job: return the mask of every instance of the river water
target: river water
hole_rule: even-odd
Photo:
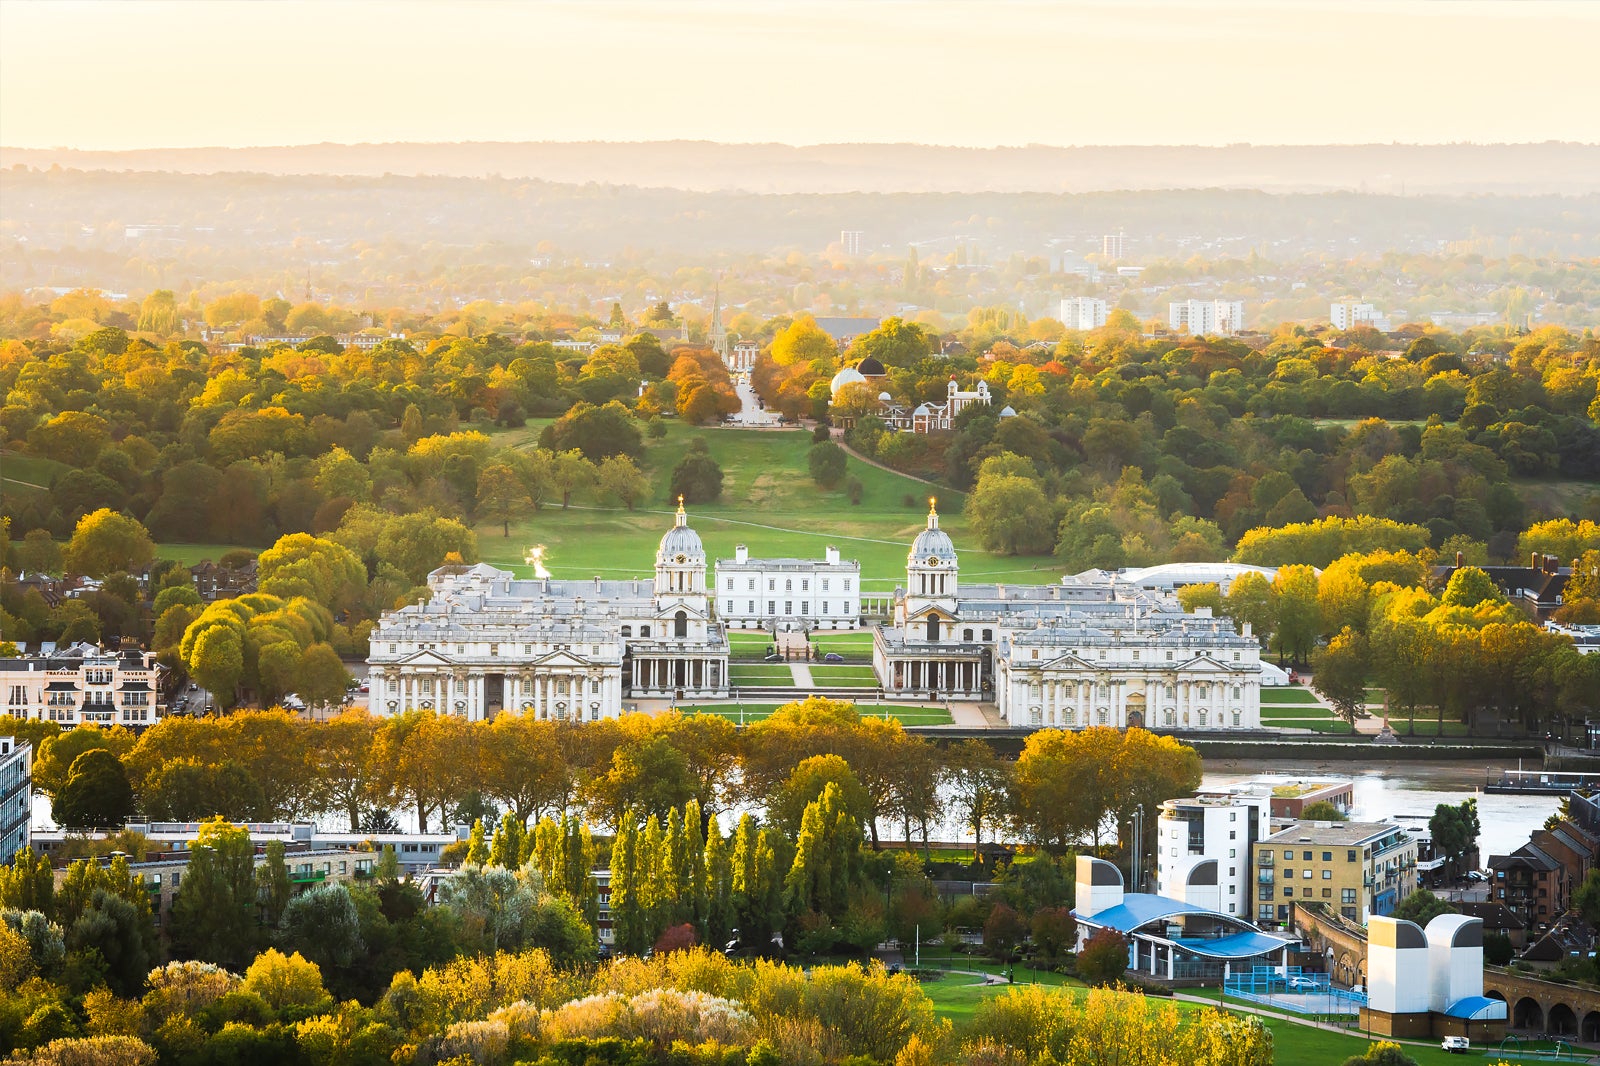
[[[1482,829],[1479,844],[1482,863],[1495,854],[1506,854],[1527,843],[1530,837],[1558,807],[1559,796],[1489,794],[1482,791],[1488,780],[1497,779],[1502,769],[1517,768],[1517,763],[1457,761],[1353,764],[1343,761],[1302,763],[1288,768],[1273,760],[1206,760],[1202,787],[1236,785],[1253,778],[1266,776],[1305,780],[1343,778],[1353,781],[1352,821],[1374,821],[1388,818],[1410,823],[1408,816],[1430,817],[1439,803],[1456,804],[1475,795]]]

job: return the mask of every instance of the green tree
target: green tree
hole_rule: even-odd
[[[847,809],[843,792],[836,783],[828,782],[820,796],[806,807],[795,842],[795,857],[784,880],[787,904],[791,914],[816,913],[836,920],[843,917],[852,891],[862,882],[862,837],[859,820]]]
[[[609,498],[619,501],[630,511],[642,500],[650,495],[650,482],[631,457],[624,455],[612,455],[603,460],[597,468],[597,482],[600,493]]]
[[[1318,693],[1332,705],[1342,718],[1352,722],[1364,710],[1366,699],[1366,680],[1371,668],[1368,645],[1364,636],[1346,626],[1316,657],[1312,684]]]
[[[1439,804],[1429,822],[1436,854],[1446,856],[1457,871],[1465,858],[1476,849],[1481,827],[1475,798],[1469,798],[1457,805]]]
[[[1012,475],[981,476],[965,504],[965,513],[970,525],[986,549],[1008,555],[1048,553],[1053,547],[1052,538],[1055,531],[1055,514],[1039,483],[1034,479]]]
[[[124,825],[133,810],[133,791],[121,761],[110,750],[95,748],[84,752],[73,761],[66,782],[57,795],[52,810],[57,821],[66,828],[118,828]]]
[[[1396,919],[1410,921],[1425,927],[1429,921],[1441,914],[1456,913],[1456,908],[1448,901],[1425,889],[1419,889],[1399,902],[1390,915]]]
[[[69,571],[99,578],[115,573],[137,570],[155,558],[154,544],[145,528],[136,520],[117,513],[107,508],[102,508],[80,518],[64,553],[64,564]]]
[[[33,779],[35,788],[54,798],[65,785],[73,764],[79,756],[90,750],[103,749],[120,758],[128,754],[134,746],[136,737],[118,725],[107,728],[89,725],[81,725],[68,731],[56,732],[35,747],[35,758],[33,766]]]
[[[670,492],[675,497],[681,497],[686,503],[701,503],[712,502],[720,497],[723,487],[723,470],[711,455],[705,438],[697,437],[691,441],[688,452],[673,469],[670,480]]]
[[[554,455],[550,470],[550,476],[556,491],[560,493],[563,510],[568,509],[573,493],[584,491],[595,483],[597,475],[596,466],[581,450],[575,448],[559,452]]]
[[[193,644],[193,649],[187,664],[189,674],[204,688],[213,694],[220,707],[230,707],[236,702],[237,690],[244,674],[244,651],[238,630],[224,626],[211,626],[200,632]]]
[[[317,642],[305,649],[299,660],[299,693],[308,707],[339,707],[347,693],[351,678],[333,647],[325,642]]]
[[[985,826],[998,824],[1003,819],[1008,793],[1007,763],[1002,762],[991,745],[981,740],[965,740],[946,749],[945,762],[945,775],[954,792],[955,802],[965,826],[973,830],[975,854],[980,851]]]
[[[257,914],[257,887],[254,874],[254,847],[246,830],[219,819],[201,825],[173,908],[172,933],[175,949],[184,957],[210,962],[239,971],[253,957],[260,938]]]
[[[348,968],[366,951],[358,909],[347,886],[337,883],[326,883],[295,896],[286,905],[281,922],[283,947],[299,953],[316,965],[330,970]]]
[[[1272,583],[1275,620],[1273,639],[1282,658],[1286,654],[1296,663],[1304,664],[1323,628],[1316,572],[1309,566],[1293,565],[1280,568]]]
[[[1466,566],[1458,569],[1453,573],[1441,598],[1442,605],[1473,608],[1484,602],[1504,602],[1504,597],[1486,572],[1478,567]]]
[[[102,965],[101,971],[110,989],[121,996],[132,997],[142,992],[146,975],[157,960],[158,950],[149,910],[105,888],[95,888],[87,906],[67,930],[66,942],[70,951],[78,953],[94,952]]]
[[[257,898],[263,923],[270,928],[277,928],[292,897],[292,887],[285,858],[285,846],[282,841],[272,840],[267,843],[264,863],[256,870]]]
[[[831,489],[837,486],[843,479],[847,470],[848,456],[840,446],[829,439],[813,444],[808,453],[808,466],[812,480],[824,488]]]
[[[1305,806],[1301,811],[1300,818],[1307,821],[1320,821],[1339,822],[1348,821],[1349,816],[1329,801],[1320,800]]]
[[[470,831],[467,848],[464,861],[469,865],[476,866],[483,866],[488,862],[489,851],[486,839],[486,832],[482,819],[478,819],[474,823]]]

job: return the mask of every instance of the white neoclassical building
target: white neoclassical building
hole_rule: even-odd
[[[430,600],[384,614],[371,635],[368,664],[373,711],[390,714],[425,708],[478,720],[509,710],[551,719],[592,720],[619,715],[623,698],[707,699],[727,696],[728,641],[722,626],[712,619],[704,545],[687,521],[681,500],[675,522],[659,543],[653,580],[583,581],[517,578],[512,572],[483,564],[443,567],[429,575]]]
[[[719,618],[730,627],[740,629],[795,630],[808,629],[837,630],[858,628],[860,617],[860,564],[854,560],[842,561],[837,547],[827,546],[823,559],[781,558],[752,558],[746,545],[736,545],[734,559],[718,559],[715,568],[715,605]]]
[[[1002,718],[1012,725],[1078,728],[1094,725],[1180,730],[1259,729],[1261,667],[1258,644],[1247,629],[1236,635],[1231,622],[1211,617],[1207,610],[1186,614],[1172,598],[1111,578],[1068,577],[1053,585],[961,584],[955,547],[931,508],[926,528],[915,539],[908,554],[906,587],[896,594],[892,621],[874,631],[874,664],[887,692],[933,699],[993,699]]]

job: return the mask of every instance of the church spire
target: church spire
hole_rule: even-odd
[[[676,514],[676,518],[675,525],[679,527],[687,526],[687,519],[684,504],[684,497],[681,493],[678,497],[678,508]]]
[[[936,509],[937,497],[929,497],[930,508],[927,521],[927,529],[932,530],[938,529],[938,515]]]
[[[729,356],[726,330],[722,321],[720,302],[720,274],[719,272],[714,290],[712,317],[709,328],[709,339],[712,349],[727,363]]]

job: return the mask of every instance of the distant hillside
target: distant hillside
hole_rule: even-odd
[[[669,141],[637,143],[455,143],[327,144],[239,149],[203,148],[110,152],[0,147],[0,166],[63,167],[117,171],[238,172],[364,176],[401,175],[531,178],[555,182],[666,187],[700,191],[737,190],[766,193],[917,192],[1074,192],[1192,188],[1247,188],[1283,192],[1314,192],[1566,194],[1600,191],[1600,145],[1567,143],[1477,145],[1229,146],[1026,147],[981,149],[904,144],[748,145]]]

